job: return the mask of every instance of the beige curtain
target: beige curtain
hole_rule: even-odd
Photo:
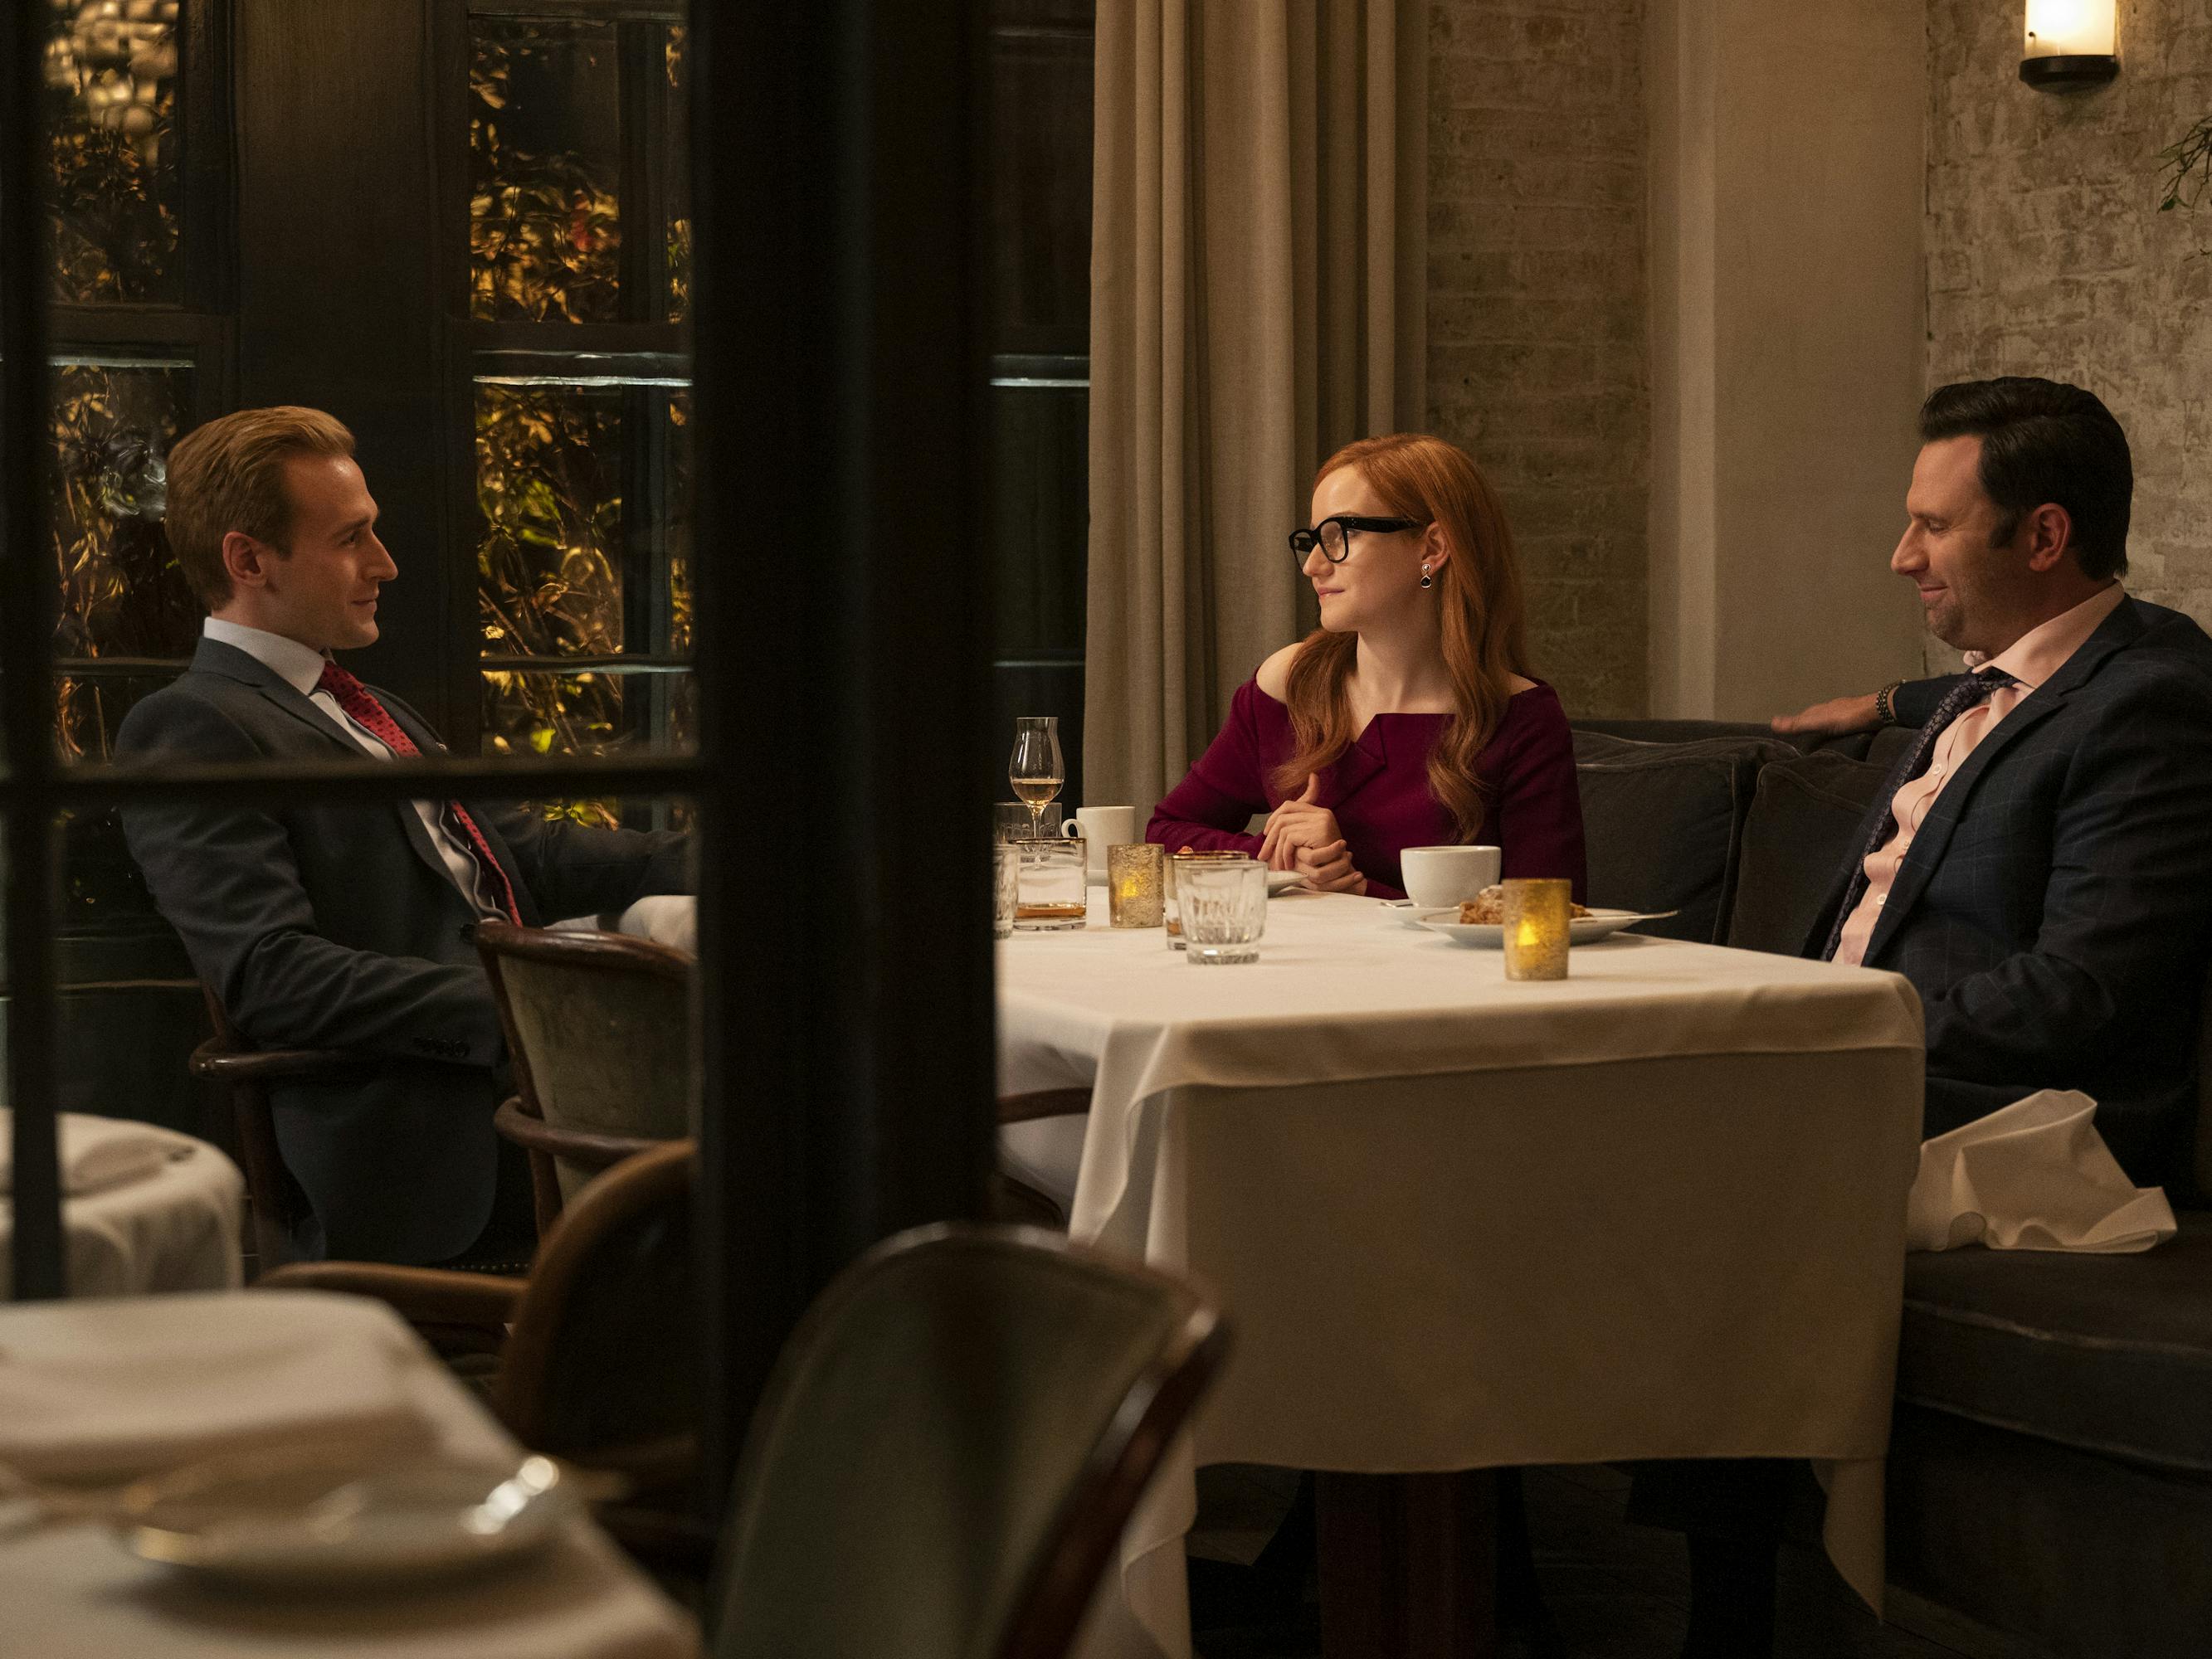
[[[1372,433],[1418,428],[1424,422],[1426,0],[1100,0],[1097,11],[1089,457],[1090,515],[1084,794],[1091,803],[1134,802],[1142,817],[1210,741],[1237,687],[1266,655],[1312,626],[1312,602],[1283,538],[1304,521],[1313,469],[1340,444]]]

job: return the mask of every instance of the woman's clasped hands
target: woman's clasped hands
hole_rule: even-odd
[[[1272,870],[1297,872],[1316,890],[1364,894],[1367,878],[1353,866],[1347,843],[1331,810],[1317,804],[1318,775],[1311,774],[1301,796],[1280,804],[1268,817],[1259,856]]]

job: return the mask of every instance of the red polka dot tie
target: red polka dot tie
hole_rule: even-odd
[[[345,714],[384,744],[396,756],[417,756],[417,747],[370,691],[353,674],[326,662],[317,688],[330,694]],[[508,919],[520,926],[520,919],[509,879],[471,815],[456,799],[447,804],[465,834],[469,848],[484,878]]]

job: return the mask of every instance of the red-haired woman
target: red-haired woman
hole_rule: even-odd
[[[1313,527],[1289,538],[1319,599],[1321,629],[1271,656],[1235,695],[1227,723],[1206,753],[1153,814],[1146,837],[1171,849],[1247,850],[1324,890],[1401,897],[1400,852],[1407,847],[1463,842],[1499,846],[1505,877],[1567,877],[1583,898],[1586,863],[1569,724],[1555,692],[1528,675],[1521,586],[1506,519],[1491,488],[1466,453],[1435,436],[1395,434],[1352,443],[1321,467],[1312,497]],[[1264,836],[1243,833],[1257,812],[1269,812]]]

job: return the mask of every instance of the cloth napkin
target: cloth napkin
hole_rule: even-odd
[[[429,1432],[406,1382],[410,1365],[421,1364],[408,1329],[380,1305],[313,1294],[238,1291],[29,1304],[0,1308],[0,1463],[35,1481],[114,1482],[226,1454],[311,1443],[319,1447],[400,1445],[427,1439]]]
[[[143,1179],[158,1171],[179,1148],[193,1145],[188,1139],[147,1124],[70,1113],[61,1115],[58,1127],[58,1146],[63,1190],[66,1195],[78,1196]],[[0,1107],[0,1195],[12,1193],[12,1112]]]
[[[696,954],[696,899],[689,896],[653,896],[635,901],[620,915],[617,931]]]
[[[2112,1253],[2143,1252],[2173,1237],[2178,1224],[2162,1188],[2134,1187],[2094,1127],[2096,1102],[2077,1091],[2044,1091],[1924,1143],[1908,1206],[1907,1249],[1940,1251],[1979,1242],[1993,1249]]]

